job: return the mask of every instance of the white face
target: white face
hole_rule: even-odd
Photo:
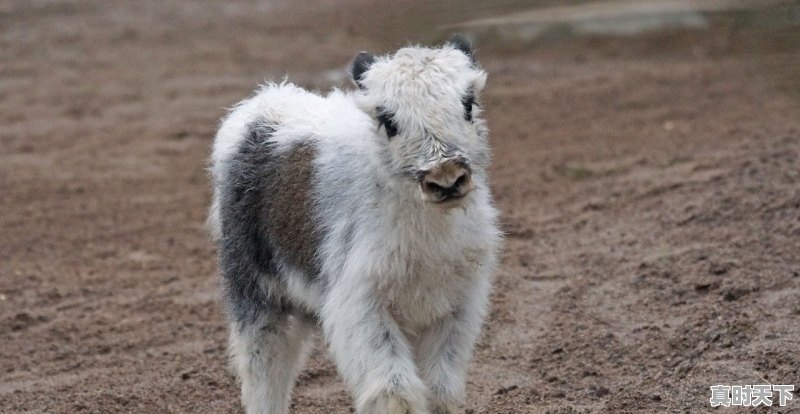
[[[486,73],[477,67],[468,53],[449,43],[441,48],[410,47],[401,49],[393,55],[371,59],[358,70],[358,57],[353,73],[362,91],[357,97],[359,106],[376,120],[376,138],[386,142],[389,165],[394,173],[405,177],[419,188],[422,199],[430,202],[452,205],[467,195],[473,185],[472,175],[484,175],[489,161],[488,134],[477,100],[486,83]]]

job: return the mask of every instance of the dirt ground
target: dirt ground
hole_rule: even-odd
[[[491,76],[483,101],[491,129],[494,152],[493,183],[508,239],[493,296],[491,314],[470,369],[466,413],[696,413],[709,411],[710,384],[800,384],[800,62],[800,29],[792,22],[738,13],[715,17],[707,30],[676,30],[632,37],[597,36],[510,42],[486,37],[477,55]],[[516,1],[373,4],[367,1],[327,2],[28,1],[0,1],[0,413],[240,413],[237,387],[226,365],[226,328],[218,300],[215,251],[203,228],[210,188],[204,166],[218,119],[261,80],[284,76],[309,87],[327,88],[359,49],[387,52],[410,41],[428,41],[443,36],[441,25],[514,10]],[[350,413],[350,399],[320,343],[300,378],[293,399],[294,413]],[[763,412],[800,412],[799,399]]]

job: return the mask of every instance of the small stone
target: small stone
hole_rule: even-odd
[[[741,289],[737,289],[733,288],[735,289],[730,289],[726,291],[723,295],[723,299],[726,301],[735,301],[739,299],[746,294],[746,291],[745,291]]]
[[[603,397],[610,394],[610,390],[606,387],[602,386],[596,387],[592,386],[592,392],[594,396],[599,397]]]
[[[502,395],[506,394],[511,391],[515,390],[519,387],[516,385],[510,385],[510,386],[499,388],[495,393],[495,395]]]

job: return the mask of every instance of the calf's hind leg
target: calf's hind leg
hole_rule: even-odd
[[[242,402],[247,414],[288,414],[291,392],[297,375],[302,366],[306,354],[308,338],[313,328],[312,323],[301,316],[279,309],[264,310],[252,323],[233,324],[230,336],[230,348],[234,365],[241,383]]]

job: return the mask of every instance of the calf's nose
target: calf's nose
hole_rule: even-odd
[[[468,167],[463,161],[455,160],[448,160],[438,164],[434,168],[425,173],[420,181],[420,185],[425,199],[429,201],[439,202],[462,197],[466,195],[471,191],[472,187],[471,173]]]

